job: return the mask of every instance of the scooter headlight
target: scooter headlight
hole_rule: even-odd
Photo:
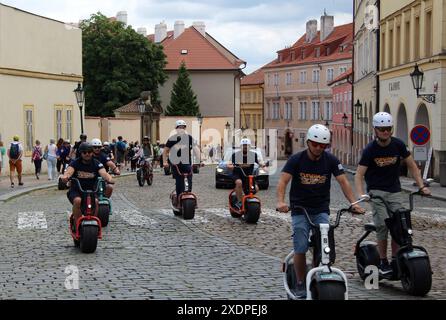
[[[221,168],[217,168],[217,172],[220,173],[224,172],[225,171]]]
[[[331,250],[329,249],[331,248],[328,247],[324,248],[324,252],[327,254],[329,254]]]
[[[266,170],[262,169],[260,169],[259,172],[260,175],[266,175],[267,174]]]
[[[408,234],[411,235],[413,234],[413,230],[412,229],[408,229]]]

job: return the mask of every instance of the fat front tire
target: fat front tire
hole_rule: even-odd
[[[110,212],[110,206],[105,204],[101,204],[103,205],[99,205],[98,212],[98,218],[100,219],[102,228],[103,227],[105,227],[108,225]]]
[[[99,230],[97,226],[90,225],[88,226],[82,226],[80,232],[81,232],[80,239],[80,248],[83,253],[94,253],[97,247],[98,235]]]
[[[260,215],[260,211],[261,211],[259,203],[247,203],[246,207],[245,220],[248,223],[254,224],[258,222]]]
[[[186,220],[190,220],[194,218],[195,212],[195,201],[191,199],[187,199],[182,201],[182,209],[183,219]]]
[[[356,262],[357,268],[360,278],[364,281],[369,274],[369,273],[365,274],[365,268],[370,265],[374,265],[378,267],[379,265],[380,260],[379,253],[376,246],[371,245],[367,245],[367,246],[360,247],[360,248],[356,256]]]
[[[140,169],[138,169],[137,172],[137,177],[138,183],[140,187],[143,187],[145,182],[142,170]]]
[[[321,282],[316,282],[311,286],[312,300],[345,300],[345,291],[346,289],[344,283],[340,282],[330,281],[325,281]]]
[[[432,276],[431,267],[428,258],[420,258],[418,259],[404,260],[402,264],[402,271],[401,282],[404,290],[410,294],[416,296],[424,296],[430,291],[432,282]]]

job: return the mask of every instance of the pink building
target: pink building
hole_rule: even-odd
[[[353,69],[351,68],[347,71],[328,84],[332,88],[333,102],[333,118],[331,127],[332,137],[332,153],[339,158],[340,161],[345,164],[352,164],[352,137],[351,133],[352,125],[352,91]]]

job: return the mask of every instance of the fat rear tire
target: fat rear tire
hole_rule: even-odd
[[[189,220],[194,218],[195,212],[195,201],[191,199],[186,199],[182,201],[182,207],[183,219],[185,220]]]
[[[260,215],[260,211],[261,211],[259,203],[247,203],[246,206],[245,220],[247,223],[254,224],[258,222]]]
[[[81,233],[80,238],[80,248],[83,253],[94,253],[97,247],[98,235],[99,230],[98,226],[89,225],[87,226],[82,226],[80,232]]]
[[[345,291],[346,289],[344,283],[340,282],[330,281],[325,281],[321,282],[315,282],[311,287],[312,300],[345,300]]]
[[[143,174],[142,169],[138,169],[137,172],[137,177],[138,183],[140,187],[143,187],[145,182]]]
[[[432,274],[429,259],[425,258],[417,258],[419,259],[404,260],[402,264],[402,273],[401,282],[404,290],[410,294],[416,296],[424,296],[430,291],[432,282]]]

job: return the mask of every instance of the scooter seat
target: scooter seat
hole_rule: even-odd
[[[372,223],[368,223],[364,225],[364,228],[366,232],[376,232],[376,226]]]

